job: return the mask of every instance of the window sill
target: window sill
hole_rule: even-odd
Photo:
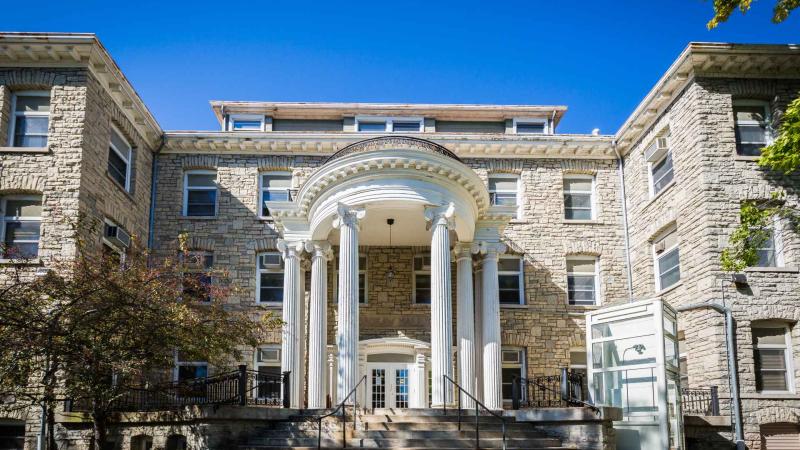
[[[674,180],[668,184],[660,191],[656,194],[652,196],[648,203],[647,203],[643,209],[646,209],[657,200],[662,196],[674,186],[676,185],[676,181]]]
[[[271,216],[258,216],[257,219],[262,222],[270,223],[274,223],[275,221],[273,217]]]
[[[581,220],[567,219],[563,219],[562,223],[564,224],[575,225],[601,225],[603,222],[599,220],[595,219],[589,220]]]
[[[112,179],[111,175],[106,172],[105,173],[106,178],[110,180],[112,184],[130,200],[133,202],[135,201],[134,197],[132,196],[131,192],[128,191],[122,186],[113,178]]]
[[[735,161],[756,162],[757,162],[760,157],[761,156],[748,156],[735,154],[734,159]]]
[[[0,147],[0,153],[21,153],[25,154],[30,153],[43,154],[50,153],[49,147]]]
[[[42,264],[41,259],[37,258],[26,260],[12,259],[0,258],[0,265],[11,266],[37,266]]]
[[[217,216],[190,216],[182,215],[181,217],[182,219],[191,220],[214,220],[218,218]]]
[[[745,272],[764,273],[796,273],[800,272],[800,268],[792,266],[785,266],[783,267],[749,267],[744,269]]]
[[[429,303],[417,303],[412,301],[411,306],[414,307],[426,307],[428,308],[432,305]]]
[[[675,284],[659,291],[656,291],[654,294],[658,296],[666,294],[682,286],[682,281],[680,281]]]
[[[501,309],[525,309],[529,306],[525,304],[508,304],[500,303],[499,305]]]
[[[567,307],[572,311],[591,311],[595,310],[600,309],[600,305],[599,304],[589,305],[581,305],[567,304]]]
[[[269,308],[282,308],[283,304],[282,302],[256,302],[256,305],[259,306]]]

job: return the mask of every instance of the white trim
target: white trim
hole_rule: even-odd
[[[262,215],[264,207],[263,202],[263,192],[266,190],[271,191],[286,191],[290,202],[291,200],[292,202],[290,193],[291,187],[294,180],[293,173],[291,170],[276,170],[272,171],[265,171],[259,172],[257,181],[258,185],[257,200],[257,214],[260,219],[271,219],[272,215]],[[288,176],[289,178],[290,187],[285,189],[276,189],[264,188],[263,182],[264,176],[270,176],[275,175]]]
[[[284,274],[285,268],[283,265],[283,259],[278,251],[264,251],[256,253],[256,304],[270,306],[282,306],[284,301],[278,302],[261,302],[261,273],[277,273]],[[281,264],[279,268],[261,268],[260,261],[261,256],[267,254],[275,254],[279,257]]]
[[[681,279],[680,276],[676,283],[666,287],[661,287],[661,277],[659,260],[670,252],[675,249],[679,249],[680,240],[677,234],[677,226],[673,225],[662,232],[651,242],[651,252],[653,257],[655,281],[655,289],[657,293],[670,288],[680,283]],[[676,243],[670,247],[665,248],[662,252],[656,252],[656,243],[657,243],[663,240],[672,233],[676,233]],[[677,266],[680,271],[680,250],[679,253],[678,264]]]
[[[35,222],[39,224],[39,239],[35,241],[31,240],[20,240],[15,242],[28,244],[37,243],[37,255],[34,257],[38,257],[41,240],[41,230],[42,216],[5,216],[8,200],[38,200],[41,208],[43,205],[43,196],[30,194],[26,195],[21,195],[10,195],[0,196],[0,245],[4,245],[6,240],[6,225],[10,222]],[[0,257],[5,257],[1,253]]]
[[[570,174],[565,174],[562,181],[563,200],[562,204],[564,209],[563,214],[564,219],[568,221],[585,220],[597,220],[596,195],[596,177],[592,175]],[[566,194],[589,194],[590,198],[590,219],[568,219],[566,216],[567,211],[566,202]],[[591,184],[590,191],[579,191],[567,190],[565,185],[567,180],[590,180]]]
[[[787,389],[786,391],[774,391],[766,390],[756,391],[760,394],[784,394],[788,393],[795,394],[795,383],[794,356],[792,346],[791,327],[786,322],[767,321],[769,322],[759,322],[754,326],[751,325],[751,339],[753,329],[776,328],[784,329],[784,344],[766,344],[756,345],[754,338],[753,341],[753,356],[755,360],[755,352],[759,349],[783,350],[785,365],[785,378]],[[758,369],[755,376],[760,376]]]
[[[355,131],[359,133],[394,133],[394,122],[419,122],[419,130],[415,132],[424,132],[424,117],[416,116],[378,116],[360,115],[355,117]],[[380,122],[384,122],[385,126],[384,131],[362,131],[359,129],[359,125],[362,121],[366,123]]]
[[[507,173],[489,173],[487,179],[487,191],[489,192],[490,204],[492,205],[496,205],[496,195],[493,200],[492,193],[508,194],[513,193],[515,196],[516,209],[515,214],[512,220],[518,220],[522,218],[522,205],[521,198],[522,186],[521,177],[519,174]],[[493,190],[489,188],[490,179],[516,179],[516,191],[504,190]]]
[[[242,132],[263,132],[265,128],[265,115],[249,114],[231,114],[227,116],[226,126],[227,124],[227,131]],[[234,122],[238,120],[245,121],[259,121],[259,130],[249,129],[244,129],[238,130],[234,129]]]
[[[37,90],[35,91],[19,91],[11,93],[10,112],[10,116],[8,132],[8,147],[23,148],[25,147],[16,147],[14,144],[14,139],[16,128],[17,116],[48,117],[48,131],[46,134],[49,142],[49,122],[50,110],[46,113],[36,112],[17,112],[16,109],[17,96],[34,96],[51,97],[51,91],[45,91]]]
[[[518,275],[519,283],[519,301],[518,305],[525,305],[526,303],[525,299],[524,276],[524,259],[522,255],[504,254],[499,256],[498,265],[498,292],[499,290],[499,276],[504,275]],[[500,269],[499,261],[504,259],[508,260],[515,259],[519,262],[518,270],[514,271],[504,271]],[[510,303],[504,303],[500,299],[500,307],[511,306],[515,306],[518,304]]]
[[[765,228],[770,231],[771,235],[772,247],[771,249],[774,255],[774,260],[775,264],[764,266],[756,264],[754,267],[763,268],[779,268],[784,267],[783,240],[783,230],[781,225],[779,216],[774,216],[769,219],[769,223]],[[756,250],[770,250],[766,247],[761,247]]]
[[[125,182],[123,187],[126,192],[130,192],[131,172],[131,168],[132,146],[121,131],[113,123],[111,127],[112,128],[111,132],[116,133],[118,138],[124,142],[127,146],[127,157],[121,149],[116,148],[110,135],[109,140],[109,148],[113,150],[126,163]],[[108,172],[108,167],[106,169]],[[112,179],[117,180],[112,177]]]
[[[537,117],[521,117],[517,118],[512,118],[512,134],[533,135],[539,135],[538,133],[518,133],[517,128],[518,123],[527,124],[543,124],[543,132],[541,135],[545,135],[552,134],[552,125],[549,119],[545,118]]]
[[[193,218],[200,217],[217,217],[219,212],[219,201],[218,174],[216,170],[211,170],[206,169],[202,170],[188,170],[184,172],[183,181],[183,202],[182,213],[183,217],[189,217]],[[215,187],[194,187],[190,190],[216,190],[214,210],[214,215],[208,216],[188,216],[188,191],[189,193],[188,179],[189,175],[195,175],[198,174],[202,174],[215,175]]]
[[[598,306],[602,304],[600,278],[599,258],[594,256],[583,256],[578,255],[574,256],[569,256],[566,258],[567,266],[570,261],[575,262],[584,261],[586,262],[591,261],[594,266],[594,270],[592,273],[584,272],[570,272],[567,269],[567,275],[566,279],[567,285],[567,301],[570,306]],[[569,297],[569,276],[590,276],[594,277],[594,302],[590,304],[582,303],[572,303]]]

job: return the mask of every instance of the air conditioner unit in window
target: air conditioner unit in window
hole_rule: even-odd
[[[107,223],[105,225],[105,235],[106,239],[114,245],[121,248],[126,248],[130,246],[130,242],[131,238],[130,235],[118,226]]]
[[[261,255],[261,263],[263,267],[268,268],[280,268],[282,265],[282,259],[279,253],[270,253],[268,254]]]
[[[646,161],[651,162],[655,162],[660,159],[669,150],[667,137],[657,137],[654,143],[649,146],[645,152],[645,157]]]

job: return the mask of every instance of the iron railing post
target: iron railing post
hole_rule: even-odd
[[[319,418],[318,419],[318,444],[317,449],[320,450],[321,448],[321,435],[322,421],[322,417],[321,417]]]
[[[512,410],[516,410],[520,409],[520,382],[518,377],[514,376],[512,380]]]
[[[461,413],[462,405],[461,394],[457,389],[455,393],[458,397],[457,401],[458,413],[458,429],[460,432],[462,428],[461,425]]]
[[[291,371],[283,371],[282,386],[282,403],[284,408],[289,408],[291,404],[291,389],[290,382],[291,384],[290,377]]]
[[[560,392],[562,401],[568,404],[570,400],[569,388],[568,377],[568,368],[561,368],[561,375]]]
[[[716,386],[710,386],[710,393],[711,397],[710,402],[710,414],[713,416],[719,416],[720,414],[719,400],[718,387]]]
[[[346,404],[347,398],[345,398],[343,403],[342,414],[342,449],[346,449]]]
[[[479,406],[476,401],[475,410],[475,434],[476,438],[475,447],[476,450],[480,450],[479,437]]]
[[[447,414],[447,410],[446,397],[445,392],[447,379],[445,374],[443,374],[442,377],[442,392],[441,392],[443,404],[443,411],[445,415]]]
[[[247,365],[238,365],[238,398],[240,406],[245,406],[247,402],[246,396],[247,388]]]

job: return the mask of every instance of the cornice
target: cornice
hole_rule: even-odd
[[[0,33],[0,68],[86,68],[91,72],[153,150],[157,147],[162,131],[154,117],[110,55],[94,34],[77,33],[73,34],[29,33]]]
[[[163,153],[202,154],[276,154],[330,156],[347,146],[370,137],[360,133],[292,133],[270,132],[259,133],[239,132],[210,132],[172,131],[166,132]],[[461,158],[542,158],[565,159],[615,159],[611,136],[569,135],[508,136],[504,135],[425,133],[416,133],[409,136],[426,139],[443,146]],[[398,135],[386,135],[393,138]]]
[[[699,77],[718,78],[779,78],[796,79],[800,78],[800,46],[791,44],[777,45],[710,43],[693,42],[688,45],[615,134],[620,154],[626,154],[666,110],[692,80]]]

